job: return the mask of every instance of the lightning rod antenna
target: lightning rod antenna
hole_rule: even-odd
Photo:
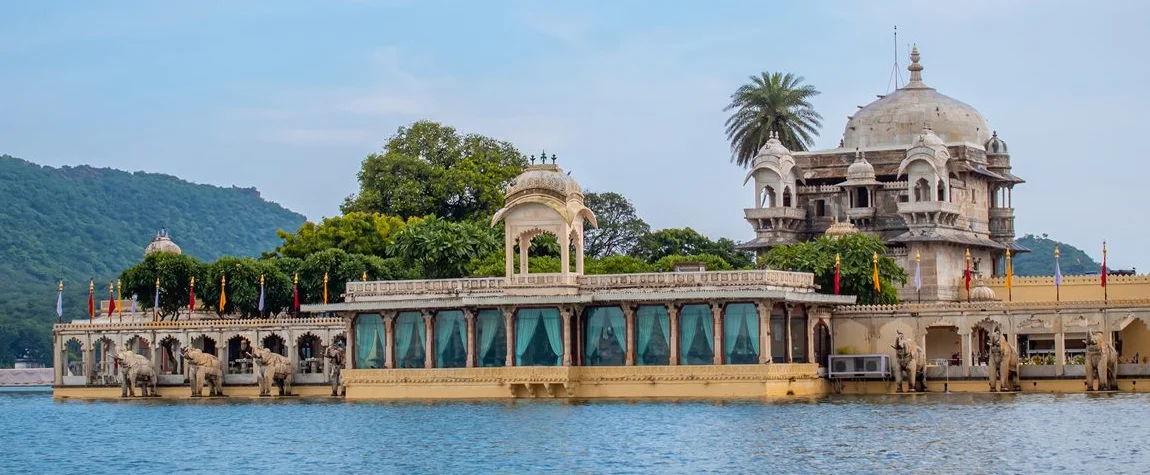
[[[897,24],[894,27],[893,39],[894,53],[894,61],[890,78],[888,80],[887,90],[889,91],[893,90],[890,87],[893,82],[894,89],[900,88],[901,74],[898,63],[897,38]]]

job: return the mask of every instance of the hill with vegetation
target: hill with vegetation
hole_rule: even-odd
[[[305,221],[305,217],[261,198],[256,188],[221,187],[191,183],[169,175],[83,166],[55,168],[37,164],[0,154],[0,258],[0,367],[10,366],[14,358],[25,352],[50,364],[50,324],[56,321],[56,289],[58,279],[64,278],[64,319],[86,318],[89,278],[95,278],[97,298],[107,298],[107,285],[125,269],[141,261],[143,248],[151,241],[158,229],[167,228],[184,253],[206,261],[225,256],[257,256],[281,243],[276,234],[280,229],[295,230]]]
[[[1050,239],[1045,234],[1038,236],[1028,234],[1016,239],[1016,243],[1030,250],[1032,252],[1019,254],[1013,261],[1015,275],[1022,276],[1054,276],[1055,264],[1054,250],[1058,248],[1060,255],[1059,265],[1062,275],[1098,274],[1102,265],[1083,251],[1071,245]]]

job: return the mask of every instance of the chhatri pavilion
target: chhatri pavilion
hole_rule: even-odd
[[[1007,147],[977,110],[926,85],[918,48],[912,51],[909,84],[865,106],[848,120],[840,147],[825,151],[791,152],[773,138],[760,149],[745,180],[754,184],[754,204],[742,212],[756,234],[743,248],[762,250],[830,234],[861,232],[880,236],[903,268],[913,270],[915,254],[921,256],[921,302],[911,286],[901,290],[906,305],[856,306],[854,296],[835,295],[815,285],[813,274],[772,270],[713,271],[690,266],[663,273],[584,275],[584,228],[597,225],[595,213],[586,207],[580,185],[555,163],[532,163],[506,189],[505,203],[490,224],[504,227],[505,271],[503,277],[397,281],[348,282],[340,302],[302,306],[303,318],[221,319],[200,315],[181,321],[79,321],[55,326],[55,392],[58,397],[116,397],[119,377],[108,354],[123,347],[148,357],[160,376],[160,396],[186,395],[187,366],[180,352],[193,347],[218,358],[226,395],[249,396],[257,393],[248,346],[264,347],[289,359],[299,395],[325,395],[332,375],[322,354],[338,342],[346,345],[346,364],[341,375],[348,399],[434,399],[556,397],[587,398],[747,398],[851,392],[890,392],[889,380],[828,380],[835,357],[875,354],[893,361],[892,345],[899,334],[926,350],[928,390],[986,391],[989,334],[1000,330],[1026,362],[1020,371],[1023,391],[1081,392],[1086,333],[1099,331],[1118,351],[1119,390],[1145,391],[1150,385],[1150,277],[1113,277],[1106,298],[1098,290],[1096,278],[1067,276],[1056,301],[1051,278],[1017,278],[1006,302],[1003,277],[995,273],[1007,251],[1026,252],[1014,243],[1012,188],[1023,181],[1013,174]],[[560,272],[539,273],[530,268],[531,239],[545,233],[557,238],[561,255]],[[968,248],[978,277],[969,296],[961,283]],[[165,233],[150,252],[179,252]]]

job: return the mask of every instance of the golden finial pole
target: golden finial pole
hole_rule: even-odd
[[[323,277],[323,303],[325,306],[328,302],[328,290],[327,288],[329,280],[328,272],[326,270]]]
[[[117,311],[118,317],[120,322],[122,323],[122,313],[123,308],[122,295],[122,283],[120,279],[116,279],[116,289]]]

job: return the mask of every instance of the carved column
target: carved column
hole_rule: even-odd
[[[506,306],[500,308],[504,318],[505,322],[506,348],[506,357],[505,366],[510,367],[515,366],[515,348],[514,307]]]
[[[771,342],[769,325],[769,321],[771,306],[771,302],[767,300],[755,301],[755,304],[759,320],[759,339],[760,343],[759,364],[767,364],[771,362]]]
[[[63,353],[65,350],[63,339],[59,333],[54,333],[53,350],[54,385],[62,385],[64,371],[67,370],[66,365],[61,362]],[[66,363],[66,358],[64,358],[64,363]],[[156,372],[157,375],[161,373]]]
[[[1055,372],[1057,376],[1061,376],[1065,374],[1065,367],[1066,363],[1065,352],[1065,333],[1060,329],[1055,335],[1055,348],[1056,358],[1055,362],[1056,368]]]
[[[679,324],[678,320],[679,308],[675,303],[668,303],[666,306],[669,317],[670,329],[669,354],[669,365],[674,366],[679,365]]]
[[[973,348],[972,339],[972,332],[967,328],[965,333],[960,333],[961,349],[962,361],[961,359],[962,369],[962,373],[964,377],[970,377],[970,368],[973,362],[972,353]]]
[[[561,274],[570,274],[570,233],[565,233],[561,236],[559,236],[558,240],[561,250]]]
[[[476,366],[476,315],[474,309],[465,308],[462,309],[466,324],[466,333],[467,337],[466,346],[466,363],[465,367],[470,368]]]
[[[505,275],[509,280],[514,272],[514,249],[515,239],[508,228],[505,237]]]
[[[93,384],[95,375],[95,366],[94,357],[95,359],[94,343],[89,340],[89,341],[84,350],[84,360],[83,365],[87,383],[89,384]]]
[[[433,320],[434,312],[426,309],[421,312],[423,317],[425,328],[424,336],[425,358],[425,368],[435,368],[435,363],[434,359],[435,355],[434,340],[435,342]]]
[[[394,336],[396,313],[394,312],[388,312],[384,315],[385,335],[385,368],[391,369],[395,368],[395,361],[396,357],[395,352],[395,345]]]
[[[296,337],[295,333],[289,329],[290,330],[286,330],[287,340],[287,349],[289,361],[293,373],[302,373],[301,368]],[[229,346],[225,341],[225,349]],[[226,361],[221,362],[226,366]]]
[[[628,304],[623,304],[622,309],[625,317],[626,325],[626,335],[625,339],[626,343],[626,349],[625,365],[630,366],[635,365],[635,337],[636,333],[635,322],[635,315],[636,309],[634,305]]]
[[[524,275],[528,274],[528,260],[529,254],[528,249],[530,245],[530,239],[524,239],[526,235],[522,235],[518,238],[520,250],[520,263],[519,267],[520,269],[519,273]]]
[[[563,341],[562,366],[569,367],[571,366],[572,359],[571,346],[571,318],[573,311],[571,307],[562,306],[564,307],[560,307],[560,316],[562,320],[562,337]]]
[[[347,369],[356,369],[355,362],[356,349],[355,344],[356,338],[354,324],[356,317],[353,317],[345,319],[344,329],[346,337],[346,356],[345,364]]]
[[[713,365],[723,365],[723,329],[722,325],[724,304],[714,300],[710,304],[713,320]]]

